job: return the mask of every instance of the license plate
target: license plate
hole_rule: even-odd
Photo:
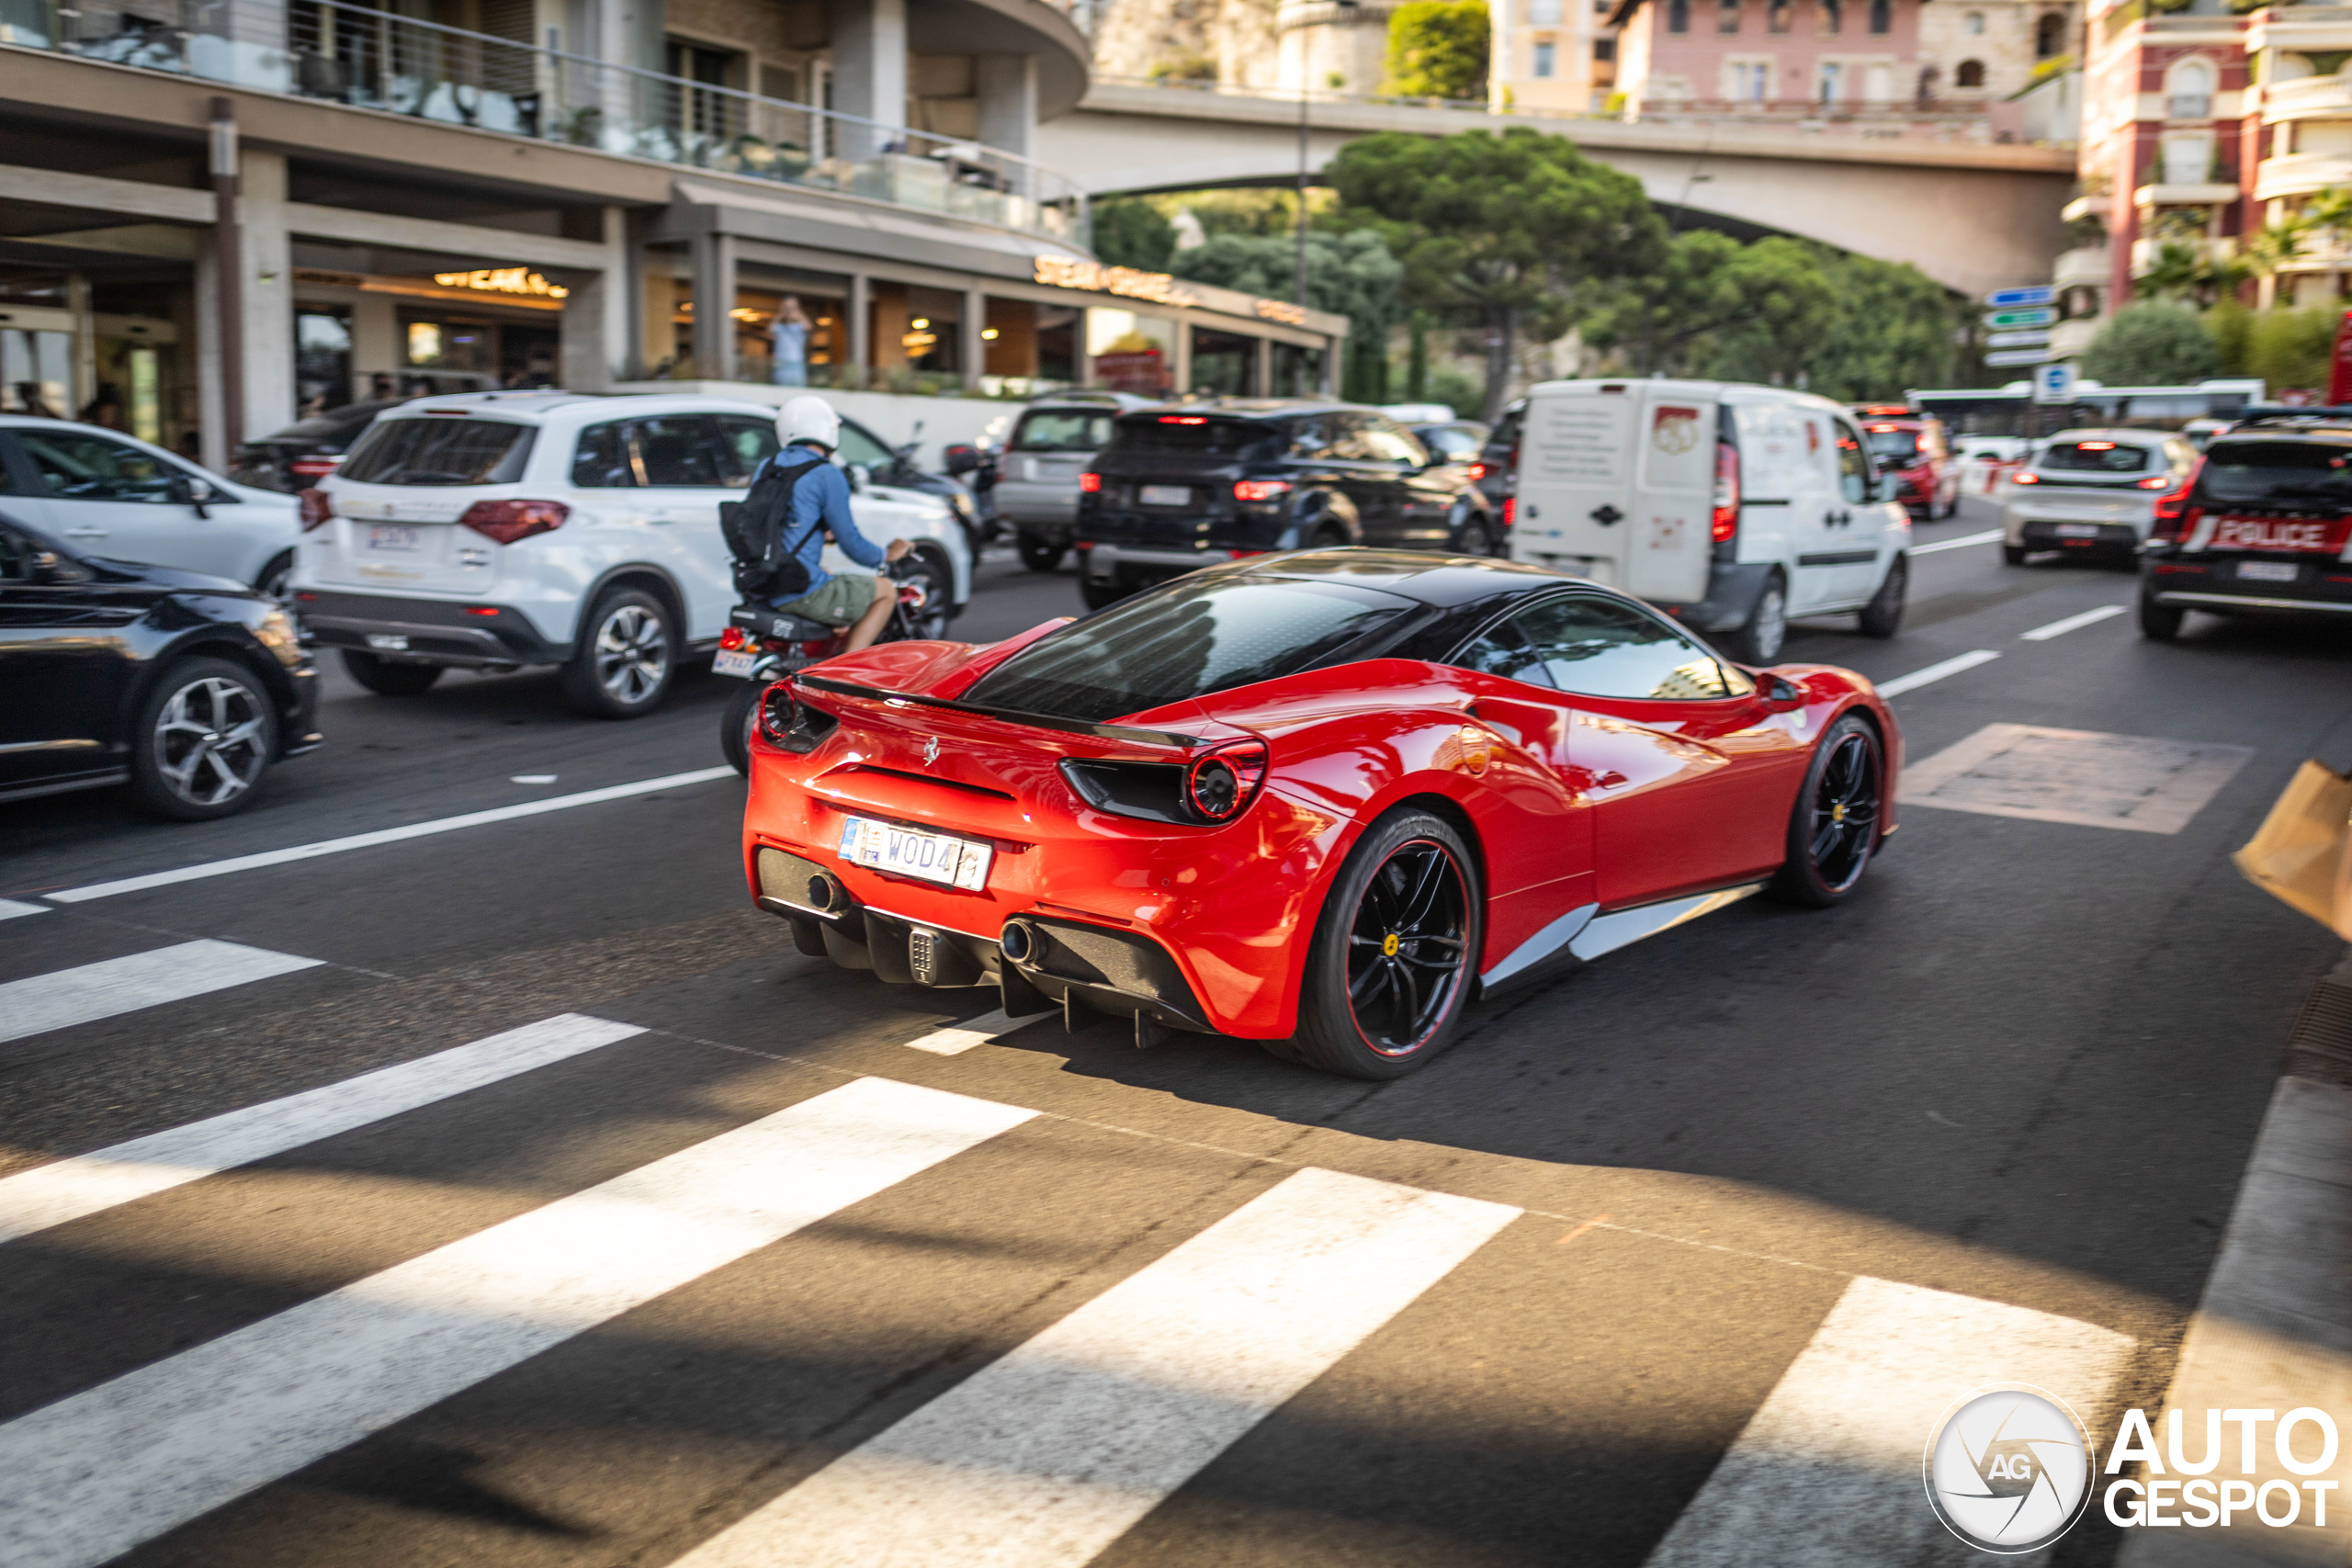
[[[2057,525],[2055,531],[2058,536],[2068,537],[2097,537],[2100,531],[2098,525],[2083,524],[2062,524]]]
[[[389,552],[416,552],[422,546],[421,530],[412,526],[373,525],[368,527],[366,547],[369,551]]]
[[[947,836],[853,817],[845,818],[839,852],[845,862],[978,892],[985,886],[993,848]]]
[[[1139,503],[1148,506],[1180,507],[1189,505],[1191,499],[1190,487],[1164,485],[1146,485],[1139,489]]]
[[[2239,580],[2276,582],[2292,582],[2300,576],[2300,568],[2296,563],[2245,560],[2238,562],[2235,575]]]
[[[753,651],[747,649],[721,649],[714,656],[713,670],[716,674],[747,679],[752,674],[755,658]]]

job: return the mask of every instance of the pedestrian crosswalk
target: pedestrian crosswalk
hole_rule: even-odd
[[[760,1105],[575,1185],[561,1181],[478,1230],[448,1232],[262,1308],[0,1423],[0,1562],[10,1568],[95,1568],[170,1533],[173,1561],[232,1564],[259,1558],[207,1538],[237,1507],[300,1490],[312,1467],[563,1355],[572,1380],[616,1364],[613,1328],[779,1247],[874,1243],[887,1269],[953,1270],[958,1250],[935,1214],[992,1201],[973,1174],[1030,1145],[1147,1136],[1070,1125],[1025,1105],[885,1077],[797,1069]],[[1573,1325],[1579,1309],[1574,1263],[1535,1294],[1500,1260],[1529,1213],[1510,1204],[1315,1165],[1276,1166],[1186,1145],[1206,1175],[1170,1192],[1163,1239],[1090,1235],[1078,1263],[1046,1247],[994,1263],[1027,1274],[1035,1315],[839,1443],[794,1451],[784,1437],[735,1434],[743,1461],[650,1540],[607,1554],[665,1568],[1076,1568],[1098,1561],[1329,1378],[1367,1365],[1381,1337],[1435,1312],[1434,1296],[1531,1326]],[[1650,1554],[1651,1568],[1960,1562],[1970,1556],[1920,1502],[1917,1455],[1928,1426],[1951,1398],[1989,1382],[2034,1382],[2092,1409],[2109,1396],[2133,1348],[2121,1335],[2049,1313],[1885,1280],[1851,1280]],[[237,1201],[239,1172],[360,1129],[394,1124],[421,1141],[478,1089],[527,1099],[542,1068],[566,1075],[569,1092],[634,1103],[646,1063],[604,1048],[649,1037],[640,1026],[569,1013],[0,1178],[0,1292],[21,1248],[72,1247],[126,1205],[157,1198],[188,1215]],[[38,1001],[48,1029],[204,994],[188,966],[200,957],[222,987],[294,972],[311,962],[221,942],[175,944],[0,987]],[[815,1283],[790,1269],[763,1280],[758,1317],[790,1325]],[[923,1052],[951,1056],[1013,1024],[991,1015],[946,1031]],[[805,1370],[787,1356],[757,1369],[763,1398],[789,1402]],[[928,1230],[875,1211],[892,1202],[930,1204]],[[875,1402],[910,1378],[872,1354]],[[300,1193],[332,1190],[332,1160],[318,1162]],[[466,1137],[498,1136],[477,1099]],[[292,1278],[282,1259],[261,1259],[257,1272]],[[349,1562],[324,1547],[296,1561]]]
[[[151,950],[0,985],[0,1043],[109,1018],[319,965],[320,962],[226,942],[202,940]]]

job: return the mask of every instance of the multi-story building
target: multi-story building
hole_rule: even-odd
[[[373,395],[559,383],[595,390],[650,378],[995,393],[1113,379],[1154,389],[1302,390],[1328,380],[1341,319],[1091,262],[1084,192],[1028,157],[1037,123],[1074,106],[1089,81],[1087,39],[1056,0],[416,0],[395,10],[343,0],[7,0],[0,32],[0,408],[70,412],[111,398],[128,429],[224,463],[235,443],[287,424],[301,411]]]
[[[2241,229],[2249,233],[2286,221],[2324,192],[2352,188],[2352,78],[2341,69],[2352,57],[2352,5],[2314,3],[2254,13],[2244,38],[2255,85],[2248,90],[2239,141],[2252,150]],[[2313,231],[2262,281],[2263,303],[2335,303],[2352,292],[2352,232]]]
[[[1921,8],[1919,43],[1921,96],[1954,103],[2003,104],[2053,72],[2063,69],[2075,51],[2080,26],[2078,7],[2070,0],[1942,0]]]
[[[1618,87],[1632,113],[1695,107],[1800,114],[1917,106],[1923,0],[1621,0],[1610,19],[1618,28]]]
[[[1594,44],[1599,26],[1607,17],[1605,3],[1597,12],[1592,0],[1489,0],[1491,36],[1488,94],[1490,106],[1499,112],[1509,109],[1585,112],[1594,107],[1595,76]]]

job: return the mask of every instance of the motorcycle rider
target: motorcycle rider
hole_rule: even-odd
[[[783,538],[800,541],[793,553],[808,573],[809,588],[796,599],[773,602],[769,607],[835,627],[849,627],[843,652],[868,648],[883,631],[896,603],[898,586],[888,576],[828,573],[820,564],[824,542],[831,537],[853,561],[872,570],[906,557],[912,546],[900,537],[879,548],[859,533],[852,514],[850,486],[842,469],[830,461],[839,444],[840,416],[824,399],[805,394],[786,401],[776,419],[783,450],[766,463],[794,465],[812,455],[827,460],[794,486]]]

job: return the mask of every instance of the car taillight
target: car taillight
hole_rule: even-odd
[[[1486,477],[1487,470],[1487,465],[1482,462],[1476,462],[1469,465],[1468,477],[1473,482],[1481,480]]]
[[[2145,490],[2164,490],[2172,483],[2170,476],[2155,476],[2137,480],[2137,487]]]
[[[778,682],[766,689],[760,701],[759,720],[761,730],[770,740],[779,745],[786,744],[797,721],[797,708],[788,682]]]
[[[1500,525],[1507,529],[1512,526],[1515,521],[1516,498],[1508,496],[1503,499],[1500,513]]]
[[[1264,779],[1268,752],[1263,741],[1246,741],[1218,749],[1191,764],[1184,777],[1184,798],[1187,807],[1202,820],[1218,824],[1233,819],[1245,808]]]
[[[1740,471],[1737,450],[1728,443],[1719,443],[1716,456],[1715,480],[1711,524],[1711,537],[1715,543],[1732,541],[1737,535],[1740,506]]]
[[[332,500],[326,493],[315,488],[309,488],[300,491],[298,496],[300,526],[306,532],[313,530],[331,521],[334,515]]]
[[[1247,502],[1262,502],[1277,500],[1292,489],[1290,482],[1282,480],[1239,480],[1232,487],[1236,501]]]
[[[2187,537],[2201,515],[2201,509],[2189,505],[2189,500],[2206,460],[2201,454],[2177,491],[2156,497],[2152,504],[2151,540],[2176,543]]]
[[[2011,476],[2011,483],[2023,485],[2033,484],[2041,482],[2038,476],[2029,471],[2020,470]]]
[[[288,468],[291,474],[307,479],[317,479],[334,471],[340,461],[340,457],[330,456],[311,456],[294,458],[288,462]]]
[[[1096,493],[1102,490],[1102,477],[1098,472],[1087,471],[1080,475],[1079,480],[1079,489],[1081,493]]]
[[[501,500],[476,502],[458,519],[459,525],[504,546],[559,528],[570,515],[566,503],[547,501]]]

